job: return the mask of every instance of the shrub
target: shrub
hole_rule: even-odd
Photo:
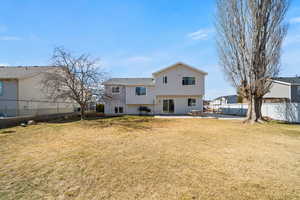
[[[96,107],[96,112],[104,113],[104,104],[97,104]]]
[[[141,112],[145,112],[150,113],[151,111],[152,110],[145,106],[140,106],[138,110]]]

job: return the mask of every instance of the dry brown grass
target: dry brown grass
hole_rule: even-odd
[[[24,128],[20,127],[0,130],[0,199],[122,199],[179,199],[183,200],[197,199],[300,199],[300,126],[292,125],[285,125],[272,123],[252,126],[230,121],[221,121],[210,119],[159,119],[136,117],[125,117],[81,122],[41,124]]]

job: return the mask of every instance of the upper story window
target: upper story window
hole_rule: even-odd
[[[135,92],[137,96],[139,96],[146,95],[146,88],[144,87],[136,87],[136,91]]]
[[[196,106],[196,99],[192,98],[189,98],[188,101],[188,105],[189,107]]]
[[[4,95],[3,94],[3,89],[4,91],[3,86],[3,81],[0,81],[0,96]]]
[[[116,86],[113,86],[112,89],[112,93],[116,94],[120,93],[120,87]]]
[[[168,82],[168,77],[167,76],[163,76],[163,84],[167,84]]]
[[[182,85],[195,85],[195,77],[183,77],[182,80]]]

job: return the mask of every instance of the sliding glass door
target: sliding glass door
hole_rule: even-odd
[[[163,112],[166,113],[174,113],[175,109],[174,100],[172,99],[167,99],[163,100]]]

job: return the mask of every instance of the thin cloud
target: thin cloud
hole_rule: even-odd
[[[190,33],[186,36],[190,38],[193,40],[204,40],[209,39],[207,38],[211,35],[210,34],[214,32],[213,29],[201,29],[197,31],[196,32]]]
[[[290,18],[290,23],[294,24],[299,23],[300,23],[300,17],[296,17],[291,19]]]
[[[20,37],[12,36],[0,36],[0,40],[5,41],[17,41],[22,39]]]

